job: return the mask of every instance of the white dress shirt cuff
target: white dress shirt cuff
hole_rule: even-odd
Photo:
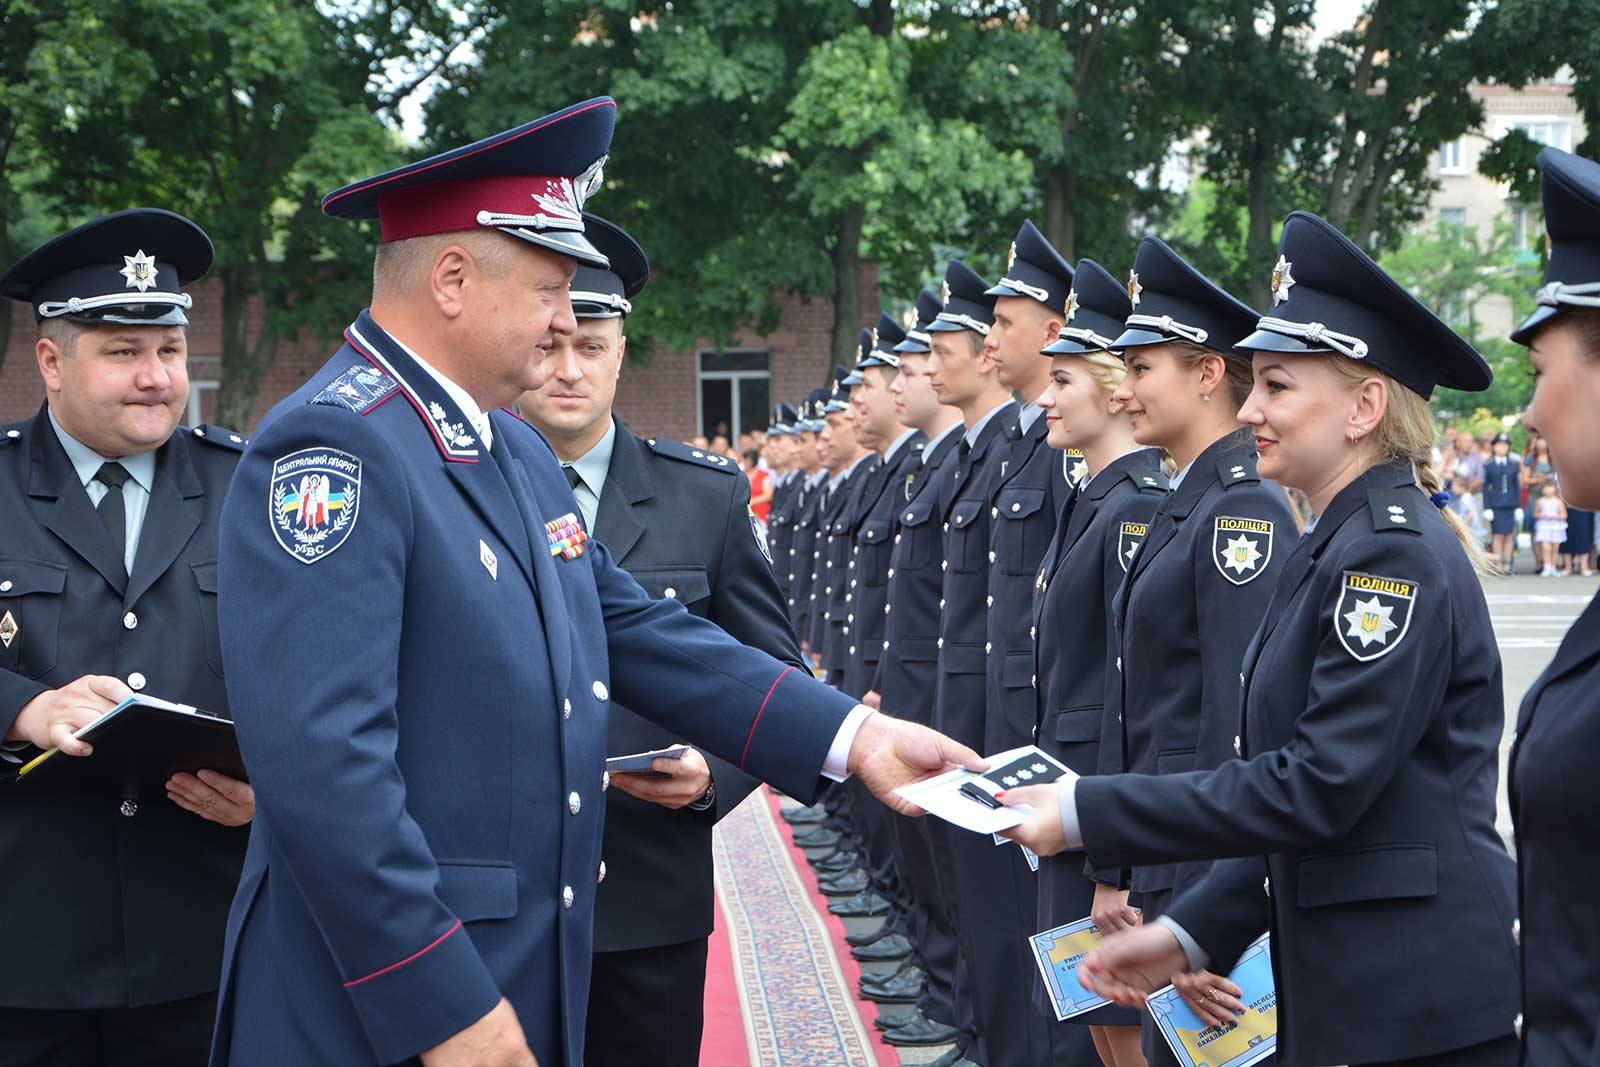
[[[1210,957],[1181,925],[1167,915],[1162,915],[1155,920],[1157,924],[1162,925],[1173,933],[1184,952],[1188,962],[1186,970],[1192,972],[1206,968],[1210,961]]]
[[[858,731],[866,719],[875,712],[873,708],[859,704],[850,711],[838,730],[823,764],[821,775],[835,782],[845,781],[850,775],[848,768],[849,755]]]
[[[1075,793],[1078,777],[1074,775],[1069,779],[1065,779],[1057,784],[1058,803],[1060,819],[1065,841],[1065,847],[1069,850],[1083,850],[1084,842],[1076,806]]]

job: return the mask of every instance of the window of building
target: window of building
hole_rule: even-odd
[[[1519,131],[1537,144],[1570,151],[1571,145],[1571,123],[1567,120],[1530,120],[1513,122],[1511,128]]]
[[[1462,174],[1466,172],[1463,161],[1463,144],[1462,139],[1458,138],[1441,145],[1438,154],[1438,169],[1441,174]]]
[[[219,381],[211,379],[191,379],[190,388],[185,417],[185,424],[191,427],[207,423],[215,423],[217,419]]]
[[[766,430],[769,418],[771,389],[769,353],[765,350],[700,351],[697,370],[697,424],[700,433],[708,437],[721,433],[736,442],[741,433],[752,430]]]
[[[1513,202],[1510,206],[1512,226],[1511,238],[1513,250],[1520,253],[1537,251],[1543,240],[1542,217],[1537,206]]]
[[[1462,207],[1441,207],[1439,211],[1438,220],[1442,226],[1462,227],[1467,226],[1466,209]]]

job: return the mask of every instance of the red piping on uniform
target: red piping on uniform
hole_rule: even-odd
[[[757,727],[767,705],[778,684],[786,674],[796,669],[789,665],[777,676],[762,702],[752,723],[742,755],[739,767],[744,770],[750,747]]]
[[[422,949],[410,956],[389,965],[363,977],[343,983],[344,988],[353,988],[411,963],[415,961],[432,950],[445,940],[462,928],[462,921],[458,919],[450,929]]]
[[[498,148],[539,130],[553,122],[566,120],[598,107],[615,107],[615,101],[609,99],[599,101],[569,113],[553,117],[510,138],[480,147],[472,151],[453,156],[374,182],[364,183],[337,194],[332,195],[323,206],[323,212],[327,214],[327,208],[338,200],[356,193],[370,190],[377,185],[408,178],[446,164],[457,162],[492,148]]]
[[[431,420],[411,393],[405,382],[396,375],[392,375],[376,358],[359,344],[348,328],[344,334],[345,341],[378,370],[394,378],[398,387],[396,392],[403,394],[422,420],[429,431],[444,458],[449,462],[476,464],[478,460],[473,457],[458,457],[451,455],[445,443]]]

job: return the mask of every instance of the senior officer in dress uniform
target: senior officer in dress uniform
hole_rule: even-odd
[[[673,732],[800,797],[852,771],[886,792],[947,750],[981,766],[981,760],[919,727],[877,715],[688,613],[677,600],[652,600],[584,529],[573,493],[544,437],[500,408],[543,384],[545,351],[576,328],[567,289],[577,262],[607,265],[583,235],[582,202],[596,188],[615,108],[603,97],[328,195],[325,213],[381,220],[372,309],[359,313],[336,356],[270,414],[242,459],[226,503],[219,557],[221,630],[233,712],[260,808],[230,922],[213,1064],[425,1064],[581,1064],[603,812],[603,764],[610,693]],[[293,486],[312,473],[329,479],[335,503],[314,529],[297,520]]]
[[[605,269],[580,264],[570,289],[578,328],[569,336],[557,336],[545,360],[546,384],[522,396],[518,411],[550,441],[573,488],[585,527],[652,597],[675,599],[737,638],[803,670],[800,654],[752,519],[749,484],[731,460],[661,438],[638,439],[613,414],[616,387],[626,354],[625,320],[651,272],[644,251],[623,229],[593,215],[585,215],[585,236],[610,262]],[[587,1067],[648,1063],[694,1067],[699,1061],[708,942],[713,925],[712,825],[745,798],[757,783],[731,765],[692,748],[681,760],[657,760],[657,778],[632,773],[611,775],[602,852],[607,876],[596,893],[595,954],[591,976],[585,1059]],[[665,748],[678,739],[615,702],[610,712],[607,752],[619,755]]]
[[[960,408],[965,426],[954,467],[940,478],[938,506],[943,536],[943,575],[934,721],[939,729],[976,747],[985,742],[985,684],[989,571],[995,560],[990,545],[992,491],[1009,453],[1007,427],[1016,425],[1018,408],[983,342],[992,328],[995,299],[982,278],[960,261],[951,261],[946,271],[944,307],[929,326],[931,382],[940,401]],[[952,872],[957,899],[957,926],[981,1052],[973,1058],[987,1066],[1042,1060],[1041,1024],[1018,1027],[1014,1009],[1018,1001],[1032,1015],[1026,996],[1017,996],[1014,951],[990,934],[997,924],[991,900],[994,867],[1012,861],[1026,864],[1018,850],[999,850],[989,838],[953,829],[943,834],[943,855],[934,854]]]
[[[1242,659],[1241,758],[1183,774],[1096,776],[1015,795],[1038,804],[1027,830],[1054,824],[1047,851],[1082,845],[1096,865],[1213,859],[1206,876],[1179,893],[1159,921],[1110,936],[1087,962],[1093,984],[1125,1004],[1144,1004],[1135,968],[1158,985],[1174,974],[1215,961],[1223,972],[1270,923],[1280,1063],[1389,1067],[1509,1067],[1517,1061],[1515,952],[1511,930],[1514,868],[1495,826],[1498,750],[1504,723],[1501,665],[1478,571],[1479,548],[1446,504],[1430,462],[1437,431],[1426,402],[1436,385],[1481,392],[1493,378],[1482,358],[1328,222],[1298,211],[1284,222],[1275,275],[1275,307],[1237,347],[1253,353],[1255,386],[1240,414],[1260,445],[1260,471],[1306,493],[1316,521],[1286,559],[1264,619]],[[1191,1005],[1210,1024],[1231,1021],[1242,1006],[1235,984],[1216,978],[1184,986]]]
[[[137,690],[227,715],[215,607],[218,514],[243,438],[215,427],[179,428],[188,397],[185,286],[204,275],[212,262],[212,243],[195,223],[170,212],[140,208],[93,220],[35,250],[0,277],[0,295],[32,304],[40,334],[35,349],[47,401],[33,419],[0,429],[0,498],[7,521],[0,549],[0,773],[7,777],[44,748],[87,757],[91,747],[70,735]],[[168,797],[36,792],[37,786],[9,783],[0,812],[0,848],[6,871],[0,892],[12,965],[0,969],[0,1064],[54,1066],[203,1063],[209,1041],[227,908],[239,874],[253,804],[249,785],[206,771],[172,779]]]
[[[1592,754],[1600,749],[1600,597],[1591,600],[1521,704],[1508,772],[1508,790],[1519,864],[1519,901],[1513,933],[1521,954],[1523,1064],[1527,1067],[1590,1067],[1600,1060],[1600,920],[1594,905],[1594,887],[1600,879],[1600,795],[1591,787]],[[1593,418],[1600,401],[1600,164],[1552,148],[1539,156],[1551,257],[1536,311],[1511,337],[1528,348],[1536,385],[1523,423],[1548,441],[1563,494],[1575,507],[1600,508],[1600,424]]]

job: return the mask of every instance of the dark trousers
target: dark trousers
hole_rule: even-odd
[[[203,1067],[207,1062],[216,1012],[216,993],[143,1007],[81,1010],[45,1010],[0,1008],[0,1067]]]
[[[1498,1039],[1461,1049],[1424,1057],[1358,1065],[1358,1067],[1514,1067],[1518,1064],[1519,1044],[1510,1034]]]
[[[698,1067],[704,1019],[704,996],[709,940],[699,939],[679,944],[633,950],[597,953],[593,957],[584,1060],[585,1067],[634,1067],[644,1063],[657,1067]]]

